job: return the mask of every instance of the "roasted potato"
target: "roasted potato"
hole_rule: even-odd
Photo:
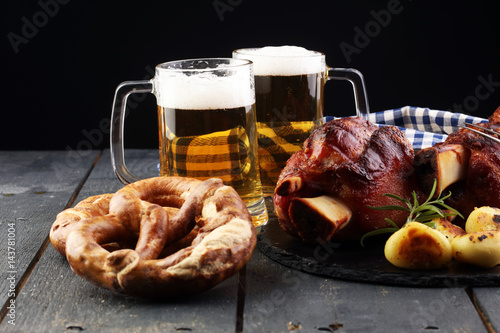
[[[477,208],[469,215],[466,221],[465,227],[465,231],[468,233],[479,231],[496,230],[500,230],[500,209],[492,207],[486,206],[482,206],[484,207]]]
[[[442,233],[448,240],[450,242],[457,236],[462,235],[466,233],[462,228],[454,224],[447,219],[445,218],[438,218],[433,220],[430,222],[434,222],[436,226],[436,230]]]
[[[386,259],[394,265],[401,268],[410,269],[433,269],[442,268],[448,265],[452,259],[452,251],[451,244],[445,235],[437,230],[418,222],[410,222],[390,236],[386,243],[384,251]]]
[[[452,240],[451,244],[452,248],[453,256],[458,261],[486,268],[490,268],[500,264],[500,231],[476,231],[464,235],[458,236]]]

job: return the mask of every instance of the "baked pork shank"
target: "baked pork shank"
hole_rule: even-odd
[[[419,184],[424,192],[429,192],[433,181],[437,179],[439,188],[446,192],[451,191],[452,195],[446,203],[457,209],[466,217],[477,207],[485,206],[500,207],[500,144],[467,128],[463,128],[449,135],[444,142],[436,144],[432,147],[424,149],[418,152],[415,157],[416,176]],[[481,127],[493,130],[500,135],[500,106],[488,120],[488,123],[477,124]],[[459,224],[464,223],[458,219],[453,222]]]
[[[378,127],[360,117],[334,119],[316,129],[304,143],[302,150],[294,154],[288,161],[279,178],[274,196],[275,211],[282,229],[291,235],[299,237],[306,242],[325,242],[331,239],[339,240],[358,239],[369,231],[390,226],[384,218],[388,218],[401,226],[406,222],[407,212],[396,210],[376,211],[368,206],[397,205],[398,201],[382,194],[391,193],[407,199],[412,199],[411,193],[417,189],[416,182],[413,170],[414,152],[411,144],[398,128],[391,126]],[[420,199],[421,194],[416,192]]]

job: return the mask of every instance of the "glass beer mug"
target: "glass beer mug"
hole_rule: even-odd
[[[251,215],[255,226],[263,225],[269,220],[263,196],[258,166],[258,149],[256,132],[255,97],[253,67],[251,61],[231,58],[216,58],[173,61],[156,66],[154,78],[150,80],[122,82],[117,88],[114,100],[111,122],[111,155],[113,168],[118,178],[125,184],[139,180],[125,165],[123,138],[125,109],[127,97],[133,93],[152,92],[156,97],[158,114],[160,175],[189,177],[203,180],[213,177],[221,178],[225,184],[233,187],[244,201]]]
[[[366,116],[369,112],[366,91],[362,74],[355,69],[343,68],[331,68],[326,65],[324,54],[316,51],[311,51],[297,46],[268,46],[261,48],[246,48],[233,51],[233,58],[252,60],[254,66],[258,137],[261,180],[265,195],[272,195],[278,178],[288,159],[295,152],[302,149],[302,145],[314,129],[323,123],[324,95],[324,86],[327,81],[333,79],[350,81],[353,85],[356,110],[357,116]]]

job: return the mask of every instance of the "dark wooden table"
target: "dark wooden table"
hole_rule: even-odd
[[[0,152],[0,273],[1,332],[63,332],[74,331],[97,332],[343,332],[489,332],[500,331],[500,287],[451,287],[435,288],[390,286],[341,280],[310,274],[286,267],[270,259],[257,249],[244,270],[211,290],[193,298],[177,301],[151,301],[119,295],[97,287],[73,274],[65,259],[57,253],[49,242],[48,233],[57,213],[91,195],[115,191],[123,186],[112,173],[109,151]],[[155,176],[157,151],[127,150],[128,167],[141,176]]]

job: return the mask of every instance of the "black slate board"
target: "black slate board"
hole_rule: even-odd
[[[331,242],[319,245],[304,244],[301,240],[290,236],[281,229],[273,212],[271,212],[268,224],[262,227],[258,236],[258,247],[266,256],[279,263],[288,267],[313,274],[352,281],[373,283],[387,285],[431,287],[447,287],[468,286],[473,287],[500,286],[500,266],[490,269],[483,269],[459,263],[454,259],[447,269],[437,270],[406,270],[395,267],[386,260],[383,251],[384,241],[372,241],[364,247],[356,243],[343,244]]]

